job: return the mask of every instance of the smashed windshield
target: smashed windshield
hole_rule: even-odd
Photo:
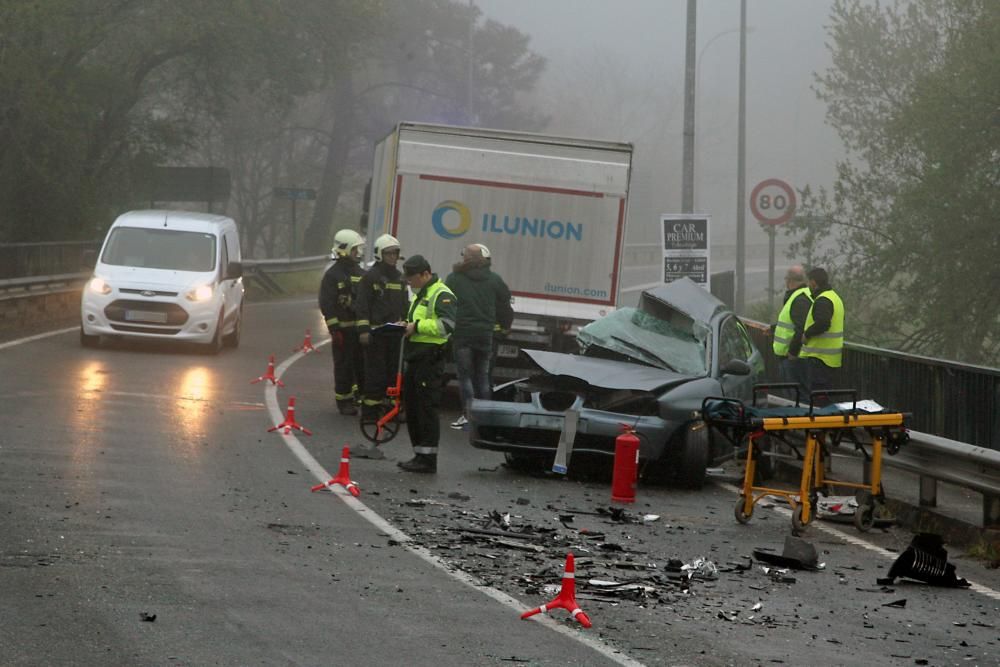
[[[621,308],[607,316],[585,326],[578,332],[578,341],[585,351],[591,346],[597,346],[632,358],[656,367],[688,374],[706,375],[706,342],[710,336],[708,327],[700,323],[688,324],[687,329],[681,329],[636,308]]]
[[[209,272],[215,269],[216,243],[216,236],[207,233],[160,229],[125,227],[118,227],[113,230],[101,260],[105,264],[124,266],[198,272]]]

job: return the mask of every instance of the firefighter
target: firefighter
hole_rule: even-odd
[[[422,255],[413,255],[404,262],[403,269],[406,281],[415,295],[410,305],[406,319],[406,342],[404,354],[406,365],[403,394],[407,415],[407,426],[414,454],[412,459],[398,464],[404,471],[422,473],[436,473],[440,426],[439,407],[443,388],[446,345],[455,327],[456,298],[449,288],[433,273],[427,260]]]
[[[364,352],[364,375],[361,421],[376,421],[384,412],[387,387],[394,384],[399,361],[401,331],[394,329],[388,332],[378,330],[383,325],[401,322],[406,318],[408,307],[408,297],[402,273],[396,267],[401,252],[399,240],[388,234],[383,234],[376,239],[373,251],[375,262],[361,280],[358,287],[356,307],[359,340]]]
[[[356,290],[364,272],[360,265],[365,241],[359,233],[349,229],[342,229],[336,233],[332,250],[335,261],[323,276],[319,296],[319,304],[332,339],[331,344],[334,367],[334,394],[338,411],[344,415],[357,415],[356,402],[363,377],[363,359],[358,335],[355,311]]]

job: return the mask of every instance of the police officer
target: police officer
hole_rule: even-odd
[[[432,271],[429,263],[422,255],[413,255],[406,260],[403,266],[404,278],[415,295],[411,302],[406,319],[405,369],[403,396],[407,414],[407,425],[414,454],[412,459],[398,464],[405,472],[436,473],[440,427],[439,408],[443,386],[446,351],[445,346],[455,327],[456,298],[449,288]]]
[[[844,335],[845,309],[841,298],[831,287],[826,269],[814,268],[807,273],[813,302],[805,322],[804,338],[800,355],[808,363],[809,392],[832,389],[842,362]]]
[[[356,323],[355,309],[356,289],[365,271],[359,266],[364,247],[364,238],[358,233],[349,229],[342,229],[336,233],[332,250],[335,261],[323,276],[319,296],[319,304],[332,340],[332,353],[334,365],[334,394],[338,411],[345,415],[357,415],[355,404],[363,378],[363,361]]]
[[[800,391],[805,391],[807,384],[807,374],[804,370],[806,362],[799,358],[806,318],[812,305],[811,291],[808,285],[804,268],[800,265],[793,265],[787,270],[785,278],[786,291],[782,309],[779,313],[777,322],[773,328],[772,350],[778,360],[779,368],[779,377],[782,382],[797,383],[800,387]],[[790,398],[795,398],[794,392]]]
[[[356,308],[359,340],[364,352],[365,381],[363,386],[362,421],[376,421],[383,413],[387,387],[395,383],[395,374],[398,368],[401,331],[393,335],[371,330],[387,323],[397,323],[405,320],[408,308],[408,297],[402,273],[396,267],[400,254],[400,242],[388,233],[376,238],[373,251],[375,262],[358,284]]]

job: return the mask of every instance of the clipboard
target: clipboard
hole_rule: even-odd
[[[406,333],[406,324],[390,323],[386,323],[384,324],[375,326],[370,329],[371,333],[377,335],[389,335]]]

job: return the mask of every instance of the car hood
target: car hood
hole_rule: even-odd
[[[537,366],[550,375],[575,378],[595,387],[618,390],[633,390],[651,392],[689,381],[698,376],[685,374],[628,362],[535,350],[525,349],[523,351]]]
[[[198,272],[134,267],[105,264],[100,263],[93,274],[100,277],[115,289],[123,288],[180,291],[212,282],[216,275],[216,271]]]

